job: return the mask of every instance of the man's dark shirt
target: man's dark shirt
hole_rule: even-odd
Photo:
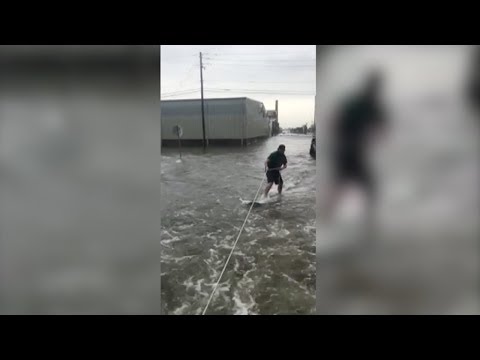
[[[268,168],[278,168],[282,166],[287,164],[287,160],[286,156],[279,151],[277,150],[269,155],[267,163]]]

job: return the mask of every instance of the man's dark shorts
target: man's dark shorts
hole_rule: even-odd
[[[274,170],[272,171],[268,171],[267,174],[267,182],[270,183],[274,183],[277,185],[284,182],[282,178],[279,170]]]

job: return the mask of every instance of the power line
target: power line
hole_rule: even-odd
[[[178,86],[176,91],[172,91],[168,93],[174,93],[182,90],[178,90],[183,86],[190,76],[193,70],[196,68],[197,64],[194,62],[193,62],[188,69],[185,75],[181,81],[179,82],[177,82],[177,86]],[[166,92],[165,94],[167,94]],[[163,70],[163,67],[162,68]]]
[[[182,96],[199,92],[201,90],[199,89],[195,89],[193,90],[185,91],[173,93],[169,93],[161,94],[161,98],[165,98],[172,97]]]
[[[230,93],[253,94],[281,95],[295,95],[314,96],[316,91],[300,91],[284,90],[280,90],[250,89],[246,89],[224,88],[226,89],[218,88],[204,88],[204,91],[210,93]],[[167,93],[161,94],[161,98],[174,97],[181,96],[200,92],[200,89],[193,89],[184,91],[172,93]]]
[[[255,94],[280,95],[295,95],[314,96],[315,94],[315,89],[307,90],[281,89],[266,89],[244,88],[232,88],[210,87],[208,88],[204,88],[205,92],[214,93],[232,93]],[[178,91],[166,92],[161,94],[162,98],[172,97],[176,97],[199,92],[202,89],[198,88],[194,88],[192,89],[186,89]],[[289,82],[284,82],[285,84],[289,84]]]
[[[286,93],[303,94],[307,94],[314,93],[313,91],[303,90],[271,89],[267,90],[263,89],[252,89],[230,88],[206,88],[206,90],[213,91],[221,91],[242,92],[258,92],[279,93]]]
[[[246,52],[236,53],[230,52],[221,54],[219,53],[211,53],[208,55],[213,56],[261,56],[282,55],[297,55],[303,54],[309,56],[307,52],[293,51],[289,52],[285,51],[281,52],[269,52],[265,51],[267,52],[252,52],[250,53]],[[315,50],[314,52],[313,50],[313,56],[314,54]]]
[[[315,85],[315,80],[311,81],[289,81],[279,82],[259,81],[235,81],[235,83],[240,84],[306,84]],[[210,80],[209,81],[205,81],[206,84],[213,83],[217,84],[220,83],[231,83],[234,81]]]
[[[316,64],[286,64],[264,63],[252,64],[238,63],[215,63],[211,65],[220,66],[233,66],[238,67],[236,66],[247,67],[266,67],[270,68],[275,67],[299,68],[315,68]]]
[[[173,95],[179,93],[194,91],[198,91],[200,89],[198,88],[195,88],[191,89],[185,89],[177,91],[165,92],[161,94],[163,95]]]
[[[302,74],[297,76],[297,78],[301,76],[303,78],[308,75],[310,78],[314,78],[315,67],[298,67],[294,69],[290,69],[285,67],[261,66],[263,67],[255,66],[246,66],[226,65],[224,66],[214,66],[214,71],[217,76],[226,76],[222,74],[227,74],[229,75],[233,73],[238,74],[244,74],[245,77],[258,79],[258,78],[267,73],[269,77],[273,75],[284,77],[283,71],[290,77],[296,74]]]
[[[253,62],[263,61],[294,62],[314,62],[317,60],[313,57],[298,57],[292,58],[294,57],[287,58],[265,57],[260,57],[240,58],[237,56],[232,56],[226,55],[228,56],[216,57],[211,57],[207,56],[204,58],[214,61],[230,61]]]

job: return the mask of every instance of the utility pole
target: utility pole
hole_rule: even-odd
[[[277,122],[278,120],[278,100],[276,100],[275,105],[275,110],[277,118]]]
[[[201,89],[201,99],[202,119],[203,139],[203,145],[204,149],[206,148],[207,144],[206,139],[205,124],[204,105],[204,100],[203,81],[203,61],[202,52],[200,52],[200,69]]]
[[[275,105],[276,120],[275,121],[275,131],[274,129],[275,135],[278,135],[280,131],[279,132],[280,127],[279,125],[279,121],[278,110],[279,112],[278,105],[278,100],[276,100]]]

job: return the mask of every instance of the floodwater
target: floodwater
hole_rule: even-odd
[[[216,283],[249,209],[244,202],[253,200],[264,176],[263,164],[267,156],[281,144],[285,144],[288,167],[283,173],[284,189],[281,197],[276,196],[276,185],[270,191],[271,199],[267,204],[253,209],[206,314],[315,314],[315,160],[309,156],[310,136],[277,136],[246,147],[210,147],[205,154],[202,149],[195,148],[183,149],[181,162],[177,148],[163,148],[161,163],[162,183],[161,282],[162,314],[201,314]]]

